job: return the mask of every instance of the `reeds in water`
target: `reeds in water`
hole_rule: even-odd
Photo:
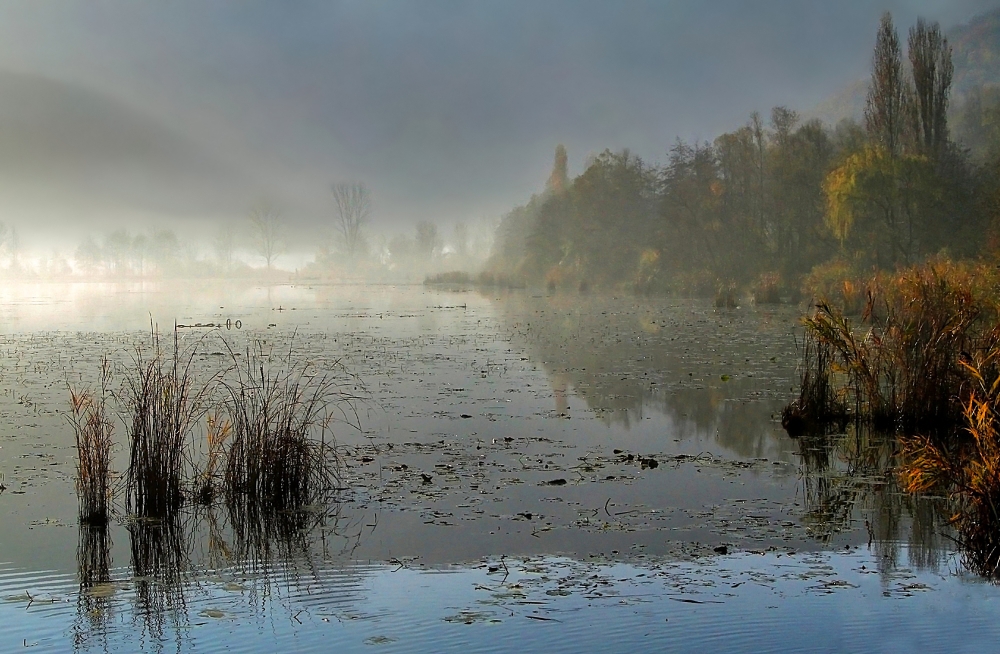
[[[995,579],[1000,578],[1000,377],[996,365],[1000,355],[1000,349],[994,349],[989,355],[964,364],[975,381],[975,388],[963,408],[969,440],[949,443],[926,437],[911,437],[903,440],[904,464],[900,469],[899,476],[904,489],[912,493],[940,493],[951,497],[956,509],[951,521],[956,526],[967,565],[981,575]]]
[[[79,506],[79,519],[82,524],[105,525],[109,519],[112,485],[111,459],[112,455],[114,424],[108,410],[109,388],[111,381],[111,368],[106,357],[102,362],[99,393],[90,390],[70,391],[71,407],[69,418],[74,431],[77,455],[76,484]]]
[[[191,426],[203,415],[208,387],[196,388],[192,372],[193,347],[186,355],[180,352],[176,329],[172,356],[165,356],[161,349],[158,336],[154,335],[153,354],[148,355],[138,347],[125,377],[122,393],[124,407],[131,420],[128,428],[129,466],[126,478],[126,500],[131,511],[142,517],[161,518],[175,514],[182,503],[186,467],[191,463],[187,447]]]
[[[333,434],[330,428],[336,412],[347,418],[349,399],[332,380],[306,365],[293,365],[290,357],[283,362],[264,356],[258,347],[247,351],[242,364],[235,368],[235,377],[224,382],[224,410],[230,426],[229,445],[224,466],[224,482],[227,504],[253,514],[256,506],[266,511],[294,511],[320,501],[339,484],[340,470]]]
[[[843,382],[838,389],[853,406],[855,418],[877,429],[912,434],[921,433],[943,438],[954,436],[962,427],[963,405],[969,395],[969,375],[961,363],[977,352],[987,352],[998,343],[999,330],[994,299],[977,289],[970,271],[943,262],[910,269],[890,278],[872,280],[867,289],[867,303],[860,322],[857,326],[842,311],[820,301],[815,313],[804,320],[807,338],[813,342],[817,352],[833,350],[835,369],[842,373]]]
[[[803,344],[803,360],[800,372],[800,397],[784,408],[782,415],[782,425],[791,436],[796,437],[808,434],[825,433],[832,431],[844,431],[848,418],[847,408],[834,382],[835,350],[830,344],[807,338]]]

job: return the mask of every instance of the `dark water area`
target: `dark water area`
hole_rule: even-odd
[[[998,635],[997,590],[965,570],[940,502],[899,494],[892,473],[893,445],[859,432],[800,442],[783,433],[777,413],[797,393],[797,307],[747,307],[719,310],[699,300],[459,291],[400,286],[24,285],[0,289],[0,517],[0,619],[5,626],[0,651],[270,650],[509,651],[537,650],[896,651],[980,651]],[[226,352],[257,345],[328,370],[356,400],[344,409],[360,424],[334,426],[343,461],[341,487],[329,505],[311,507],[305,519],[251,525],[221,508],[187,508],[171,524],[145,523],[119,510],[107,530],[80,526],[76,516],[73,433],[67,419],[69,386],[95,382],[105,354],[121,371],[136,344],[149,344],[150,324],[169,334],[176,321],[182,347],[197,347],[194,370],[205,379],[226,364]],[[127,457],[119,424],[115,468],[123,471]]]

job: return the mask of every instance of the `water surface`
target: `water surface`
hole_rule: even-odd
[[[19,632],[0,648],[210,650],[240,642],[240,648],[352,649],[504,651],[529,649],[631,651],[656,645],[687,649],[787,651],[900,650],[959,634],[970,649],[995,636],[994,588],[965,571],[936,503],[899,494],[889,473],[893,448],[861,434],[801,442],[786,437],[775,416],[796,391],[796,307],[716,309],[698,300],[479,292],[386,286],[183,286],[147,285],[15,285],[0,290],[0,470],[6,490],[0,494],[0,612]],[[221,510],[185,511],[174,525],[149,526],[122,513],[106,532],[77,525],[71,432],[65,418],[69,385],[94,383],[102,355],[126,366],[136,345],[149,344],[151,327],[168,334],[176,323],[183,347],[198,346],[195,367],[206,378],[226,362],[226,353],[256,344],[329,370],[353,396],[359,429],[344,423],[336,428],[345,463],[342,490],[305,525],[278,525],[250,534]]]

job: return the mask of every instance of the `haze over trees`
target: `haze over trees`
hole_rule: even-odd
[[[345,255],[352,259],[365,252],[367,248],[363,230],[371,218],[372,210],[372,204],[371,195],[366,185],[362,183],[335,183],[331,188],[334,200],[334,217],[333,224],[338,246]]]
[[[265,261],[266,269],[270,271],[276,258],[280,255],[284,246],[284,225],[279,211],[267,201],[261,201],[251,209],[248,215],[251,226],[251,238],[256,253]]]
[[[986,253],[987,235],[996,233],[1000,193],[994,171],[1000,169],[1000,128],[989,121],[1000,118],[1000,94],[990,90],[971,97],[959,111],[979,112],[964,121],[993,139],[985,162],[952,141],[949,123],[953,72],[952,49],[938,25],[919,20],[909,32],[905,52],[889,13],[878,24],[863,124],[845,120],[832,129],[817,120],[805,120],[787,107],[775,107],[767,118],[753,112],[746,124],[709,142],[676,140],[661,165],[650,164],[628,151],[605,151],[590,158],[580,176],[568,178],[566,149],[559,145],[544,191],[505,215],[498,229],[489,270],[532,284],[573,287],[592,284],[642,292],[713,293],[725,287],[775,286],[795,296],[806,279],[912,264],[930,256],[968,257]]]

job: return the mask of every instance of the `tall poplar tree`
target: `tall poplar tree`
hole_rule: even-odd
[[[947,117],[949,95],[953,74],[952,51],[937,22],[929,25],[921,17],[909,32],[908,51],[913,77],[913,105],[911,111],[914,135],[920,152],[936,158],[940,155],[948,140]]]
[[[901,153],[905,124],[907,87],[903,73],[898,35],[893,24],[891,14],[887,12],[882,15],[877,36],[873,59],[872,79],[867,98],[865,110],[865,124],[870,139],[884,149],[890,157],[894,158]]]

